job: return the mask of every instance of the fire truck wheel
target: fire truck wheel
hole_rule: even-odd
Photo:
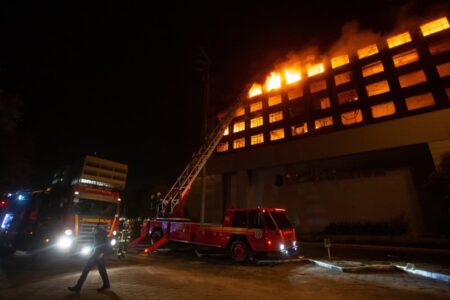
[[[236,262],[242,262],[246,261],[249,257],[250,256],[249,249],[247,245],[243,240],[239,239],[237,239],[231,244],[230,249],[231,258]]]
[[[162,238],[162,234],[161,231],[157,230],[156,230],[154,231],[153,231],[150,237],[151,241],[151,244],[155,244],[156,242]]]

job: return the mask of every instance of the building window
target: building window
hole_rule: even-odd
[[[419,57],[417,52],[414,48],[413,50],[407,51],[394,56],[393,55],[393,60],[395,67],[398,67],[415,62],[419,60]]]
[[[276,112],[269,114],[269,123],[272,123],[283,120],[283,112],[281,111],[277,111],[279,112]]]
[[[381,61],[376,61],[376,62],[366,65],[362,67],[362,73],[363,77],[367,77],[375,74],[380,73],[384,71],[384,67]]]
[[[427,23],[420,26],[423,36],[427,36],[432,34],[446,29],[449,28],[449,23],[446,17],[442,17],[444,18],[437,19],[433,21]]]
[[[262,134],[259,134],[251,136],[251,145],[253,145],[260,144],[264,142],[264,134],[260,133]]]
[[[337,57],[331,58],[331,65],[333,69],[337,68],[341,66],[345,65],[349,63],[349,56],[347,55],[342,55]]]
[[[433,106],[435,103],[433,96],[430,92],[425,94],[417,95],[418,96],[409,97],[405,99],[406,105],[408,110],[414,110],[426,107]]]
[[[335,75],[334,77],[335,83],[336,86],[341,85],[346,83],[351,82],[352,78],[351,73],[350,71],[347,72]]]
[[[331,116],[329,117],[327,117],[315,120],[315,129],[318,129],[323,127],[332,126],[333,124],[333,120]]]
[[[226,136],[229,135],[229,128],[228,127],[224,130],[224,134],[222,135]]]
[[[262,102],[260,101],[255,103],[250,104],[250,112],[254,112],[257,111],[262,110]]]
[[[269,97],[268,102],[268,106],[273,106],[281,103],[282,102],[282,98],[281,95],[275,95],[277,96]]]
[[[409,33],[410,32],[405,32],[394,36],[387,39],[388,47],[391,48],[392,48],[411,42],[411,37]]]
[[[350,102],[357,101],[358,99],[358,95],[355,89],[353,89],[351,90],[345,91],[337,94],[338,100],[338,104],[341,105]]]
[[[450,62],[445,63],[440,65],[437,65],[436,68],[438,72],[440,77],[442,78],[450,75]]]
[[[424,82],[426,82],[426,78],[425,74],[422,70],[421,70],[409,73],[399,76],[399,82],[401,87],[403,88],[418,84]]]
[[[363,120],[362,113],[360,109],[356,109],[358,110],[354,110],[346,112],[341,114],[341,121],[343,125],[349,125],[361,122]]]
[[[305,121],[304,123],[297,125],[291,126],[291,135],[293,136],[297,136],[302,135],[308,132],[307,124]]]
[[[370,45],[361,49],[357,50],[357,54],[359,58],[360,59],[371,56],[378,53],[378,48],[376,44],[371,44],[373,45]]]
[[[262,87],[261,85],[257,83],[253,83],[253,84],[250,89],[248,93],[248,97],[251,98],[262,94]]]
[[[278,128],[280,129],[277,129],[270,131],[270,140],[272,141],[282,139],[285,137],[284,129],[282,128]]]
[[[217,147],[217,152],[224,152],[229,150],[229,146],[228,142],[221,142],[223,143],[219,143]]]
[[[245,109],[244,107],[241,107],[237,108],[235,113],[235,117],[243,116],[245,113]]]
[[[316,111],[317,110],[327,109],[331,107],[330,98],[328,97],[324,97],[319,99],[314,99],[313,102],[313,107]]]
[[[303,96],[303,88],[301,87],[297,87],[299,88],[292,89],[287,92],[288,100],[294,100]]]
[[[236,149],[240,148],[245,147],[245,138],[238,138],[240,139],[235,139],[233,142],[233,149]]]
[[[450,39],[445,39],[447,40],[443,40],[432,43],[429,44],[428,49],[429,47],[429,52],[433,55],[438,55],[436,54],[444,53],[450,51]]]
[[[372,106],[371,107],[372,118],[378,118],[390,115],[395,114],[396,110],[394,103],[395,102],[388,102],[386,103],[379,104]]]
[[[318,64],[312,65],[307,68],[307,73],[308,77],[311,77],[316,75],[319,74],[323,73],[325,69],[324,70],[324,65],[322,63]]]
[[[389,85],[386,79],[382,81],[377,82],[367,85],[366,86],[366,90],[369,97],[385,93],[390,91]]]
[[[245,121],[242,121],[234,123],[233,130],[234,133],[241,132],[239,131],[244,131],[245,129]]]
[[[263,124],[263,118],[262,116],[258,116],[260,117],[252,118],[250,121],[250,128],[256,128],[254,127],[262,126]]]
[[[325,90],[327,88],[326,79],[314,82],[313,81],[310,85],[310,92],[313,93],[323,90]]]

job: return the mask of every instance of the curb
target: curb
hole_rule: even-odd
[[[330,263],[322,261],[311,259],[308,260],[313,263],[314,263],[319,266],[332,270],[340,272],[351,273],[361,272],[368,271],[380,271],[395,270],[397,266],[389,264],[385,265],[376,264],[372,265],[367,265],[352,267],[344,267],[340,266]]]
[[[415,268],[414,264],[407,264],[406,266],[396,265],[394,266],[397,268],[405,272],[407,272],[416,275],[433,279],[445,282],[450,283],[450,275],[443,274],[441,273],[433,272]]]
[[[253,261],[257,263],[255,264],[273,264],[290,263],[307,262],[311,261],[309,259],[301,258],[297,258],[293,259],[278,259],[264,260],[260,260],[254,259]]]

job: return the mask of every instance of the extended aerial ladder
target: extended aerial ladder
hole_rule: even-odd
[[[195,180],[218,145],[227,127],[235,116],[236,111],[246,99],[247,93],[249,87],[247,87],[238,97],[230,107],[226,110],[224,115],[219,120],[219,122],[213,130],[206,136],[203,144],[197,152],[195,152],[190,162],[185,168],[181,174],[161,201],[161,208],[157,213],[157,218],[168,218],[182,215],[182,208],[185,201]],[[128,244],[128,248],[131,248],[135,246],[145,239],[148,234],[146,228],[142,228],[140,237],[137,238]],[[151,247],[146,249],[145,252],[149,253],[164,243],[168,239],[164,237]]]

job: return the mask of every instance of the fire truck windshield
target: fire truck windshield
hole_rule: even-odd
[[[109,202],[102,201],[96,200],[83,199],[79,199],[77,203],[74,204],[75,212],[80,215],[87,216],[93,216],[105,218],[113,218],[116,213],[117,208],[117,204]]]
[[[288,229],[293,227],[286,215],[285,212],[270,212],[270,216],[271,215],[273,220],[277,225],[279,229]],[[266,218],[269,216],[265,217],[267,226],[271,229],[275,229],[273,222],[271,222],[270,218]]]

